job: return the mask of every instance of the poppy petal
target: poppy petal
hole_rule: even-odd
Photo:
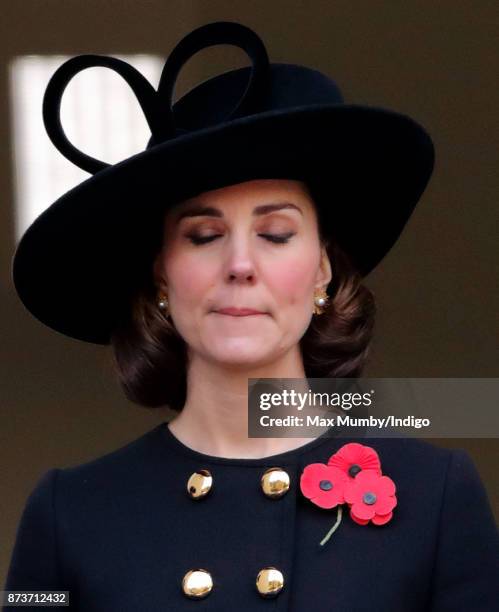
[[[381,476],[381,465],[378,454],[373,448],[357,443],[349,443],[345,445],[329,458],[328,465],[332,465],[340,468],[348,474],[348,471],[352,465],[356,464],[363,470],[372,470]]]
[[[384,515],[388,513],[393,510],[393,509],[397,504],[397,500],[395,496],[389,496],[387,497],[383,496],[375,505],[376,514],[380,515]]]
[[[362,520],[368,520],[372,518],[376,514],[373,506],[362,503],[354,503],[351,508],[351,514],[354,514],[358,518]]]
[[[396,492],[396,488],[395,483],[387,476],[385,475],[380,477],[380,484],[382,484],[384,493],[390,496],[394,496]]]
[[[317,495],[318,487],[318,482],[321,480],[322,468],[326,468],[325,464],[318,463],[314,463],[306,466],[301,475],[300,480],[300,488],[302,492],[306,497],[310,498]]]
[[[316,505],[320,507],[325,509],[329,509],[333,508],[339,504],[343,503],[343,495],[332,491],[330,492],[324,492],[318,495],[310,500]]]
[[[361,493],[355,485],[348,486],[348,484],[345,488],[344,492],[344,496],[345,500],[348,504],[352,504],[356,502],[357,501],[361,501]]]
[[[354,514],[350,513],[350,516],[354,522],[358,523],[360,525],[365,525],[369,523],[369,519],[361,519],[357,518]]]
[[[390,512],[384,515],[375,515],[371,520],[373,524],[378,525],[382,525],[390,521],[393,515],[393,512]]]

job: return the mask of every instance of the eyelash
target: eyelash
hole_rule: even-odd
[[[280,235],[264,234],[257,234],[262,237],[263,237],[273,243],[278,244],[284,244],[288,242],[291,237],[296,235],[292,232]],[[208,243],[219,237],[221,235],[215,235],[204,237],[193,235],[188,235],[189,240],[196,245],[200,245]]]

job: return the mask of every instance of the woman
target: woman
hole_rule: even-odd
[[[395,112],[343,104],[337,85],[316,71],[288,64],[268,64],[264,46],[254,32],[238,24],[221,22],[199,28],[182,40],[167,60],[157,94],[127,65],[110,58],[80,56],[62,66],[49,84],[43,106],[48,133],[65,156],[95,175],[54,203],[27,231],[17,249],[13,269],[16,288],[26,307],[43,323],[74,338],[113,346],[117,370],[128,398],[146,407],[169,405],[178,415],[121,448],[75,468],[52,468],[37,482],[21,518],[5,588],[11,590],[68,590],[72,610],[256,610],[419,611],[492,610],[497,603],[498,535],[483,485],[467,453],[446,450],[415,439],[339,439],[325,434],[311,438],[248,438],[247,431],[248,378],[359,377],[368,356],[375,312],[373,296],[361,281],[393,245],[425,187],[433,168],[433,146],[422,126]],[[114,68],[133,86],[154,134],[146,151],[111,167],[76,150],[65,138],[58,116],[61,94],[72,75],[91,64]],[[225,42],[242,46],[253,60],[253,69],[232,71],[199,85],[169,109],[175,78],[182,64],[202,47]],[[342,507],[351,514],[341,521]]]

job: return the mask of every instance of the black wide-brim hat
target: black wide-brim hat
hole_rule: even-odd
[[[387,109],[345,103],[336,82],[317,70],[294,64],[270,63],[263,42],[250,28],[234,22],[214,22],[194,30],[179,42],[165,63],[157,91],[135,68],[116,58],[94,55],[77,56],[64,63],[55,73],[47,86],[43,106],[44,125],[55,146],[71,161],[93,175],[51,204],[24,233],[13,256],[12,273],[14,285],[25,307],[42,323],[72,338],[98,344],[108,344],[117,320],[126,314],[130,299],[161,243],[163,215],[174,203],[202,192],[258,178],[285,178],[305,181],[313,193],[324,235],[334,238],[364,277],[379,263],[395,243],[429,181],[434,165],[434,146],[425,128],[408,116]],[[67,140],[60,122],[61,97],[68,82],[78,71],[95,65],[116,70],[132,87],[153,134],[145,150],[111,166],[79,151]],[[247,51],[253,65],[225,72],[196,86],[172,105],[175,80],[183,64],[200,49],[217,44],[233,44]]]

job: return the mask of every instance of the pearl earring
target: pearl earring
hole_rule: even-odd
[[[326,308],[329,304],[329,297],[327,293],[324,289],[320,289],[315,292],[314,297],[314,306],[313,313],[318,315],[323,314]]]
[[[169,304],[167,298],[167,296],[162,293],[160,293],[159,298],[157,304],[159,309],[163,311],[166,317],[168,314],[168,310]]]

